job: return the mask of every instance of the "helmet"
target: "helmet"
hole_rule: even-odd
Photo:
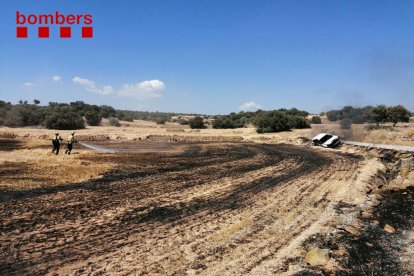
[[[72,134],[72,135],[76,133],[74,131],[70,133]]]
[[[59,135],[59,133],[55,133],[55,135]]]

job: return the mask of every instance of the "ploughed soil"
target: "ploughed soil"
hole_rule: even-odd
[[[170,275],[174,274],[233,275],[247,274],[258,275],[279,273],[288,271],[291,265],[303,265],[302,251],[298,251],[305,232],[310,230],[324,217],[329,215],[326,211],[338,190],[357,177],[357,168],[361,161],[359,156],[332,151],[320,151],[309,148],[282,144],[218,143],[178,143],[121,142],[109,144],[115,153],[102,153],[84,156],[86,162],[110,162],[117,165],[101,178],[78,183],[22,190],[0,190],[0,275],[40,274],[107,274]],[[14,145],[1,145],[8,149]]]

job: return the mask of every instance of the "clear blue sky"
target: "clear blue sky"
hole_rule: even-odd
[[[414,1],[372,1],[254,0],[93,0],[3,0],[0,13],[0,99],[13,102],[37,98],[44,104],[50,101],[66,102],[80,100],[93,104],[108,104],[121,109],[219,114],[254,108],[270,109],[295,107],[313,112],[350,105],[385,104],[389,105],[402,104],[414,112]],[[35,39],[35,29],[29,26],[29,39],[16,39],[15,11],[27,14],[51,13],[58,11],[63,14],[93,14],[94,39],[80,39],[80,26],[74,26],[72,39],[58,39],[58,28],[51,25],[51,39]]]

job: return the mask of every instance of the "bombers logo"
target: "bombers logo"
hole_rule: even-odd
[[[17,26],[16,31],[16,38],[25,38],[29,37],[27,24],[33,26],[33,25],[37,26],[37,38],[50,38],[50,29],[48,25],[59,25],[59,34],[60,38],[72,38],[72,25],[82,25],[81,30],[81,38],[93,38],[93,27],[89,25],[93,24],[93,18],[91,14],[82,14],[78,15],[70,14],[66,15],[62,14],[57,11],[53,14],[42,14],[38,15],[32,14],[27,15],[20,13],[18,10],[16,13],[16,22]]]

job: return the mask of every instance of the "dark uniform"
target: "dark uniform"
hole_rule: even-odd
[[[75,137],[74,136],[75,132],[72,132],[70,136],[67,139],[67,151],[66,149],[65,154],[70,154],[72,150],[73,146],[73,143],[77,142],[75,141]]]
[[[59,133],[56,133],[54,137],[52,139],[53,148],[52,152],[53,154],[56,150],[56,155],[58,155],[60,148],[60,143],[63,139],[59,136]]]

